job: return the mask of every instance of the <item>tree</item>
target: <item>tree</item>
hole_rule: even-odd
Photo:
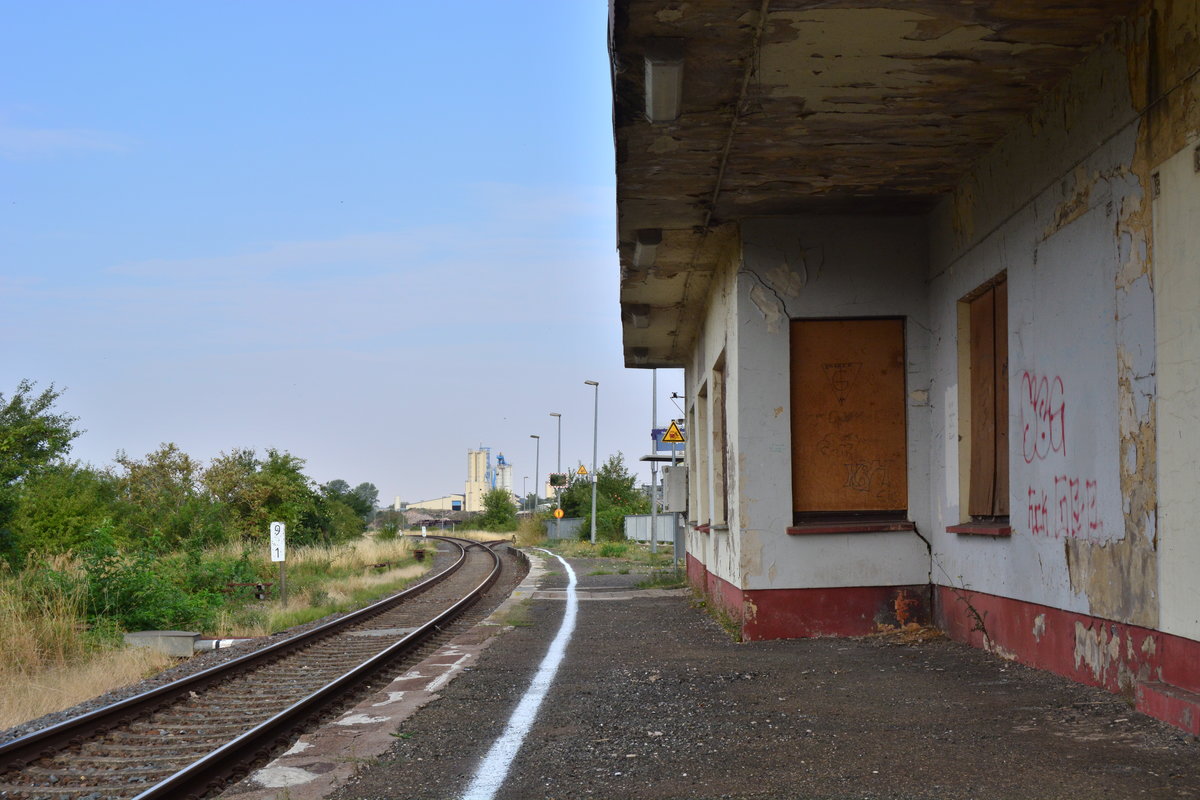
[[[516,530],[517,520],[516,509],[513,503],[512,496],[507,490],[497,488],[489,491],[484,497],[484,513],[478,518],[477,523],[481,529],[489,531],[500,532]]]
[[[623,539],[623,521],[625,515],[649,513],[649,499],[635,487],[637,477],[629,472],[621,452],[612,456],[596,470],[597,539]],[[561,495],[562,507],[567,516],[584,518],[586,522],[581,529],[581,536],[590,537],[591,531],[590,525],[592,486],[590,481],[576,480]]]
[[[173,443],[165,443],[142,459],[133,459],[120,452],[115,460],[124,470],[117,483],[123,503],[122,522],[128,536],[141,545],[153,542],[168,548],[180,545],[203,546],[223,541],[226,537],[220,506],[203,490],[201,465]]]
[[[64,552],[75,549],[85,544],[92,532],[119,516],[118,493],[118,480],[112,473],[76,463],[62,463],[49,466],[29,476],[22,482],[11,524],[17,551],[24,554],[35,550],[47,554]]]
[[[52,407],[62,393],[52,385],[35,396],[33,382],[23,379],[7,402],[0,393],[0,553],[12,559],[18,554],[11,522],[17,506],[18,488],[21,482],[66,455],[72,441],[82,433],[73,427],[78,418],[53,412]]]
[[[373,515],[378,502],[379,489],[373,484],[366,481],[356,486],[351,492],[354,502],[347,501],[350,506],[356,509],[365,520],[369,520]]]
[[[365,482],[360,484],[352,489],[346,481],[339,479],[335,479],[323,485],[320,490],[326,498],[338,501],[348,506],[366,522],[373,516],[378,498],[378,490],[373,484]]]
[[[7,403],[0,392],[0,487],[8,488],[31,473],[62,457],[69,451],[70,443],[83,432],[72,429],[78,418],[51,412],[51,407],[62,394],[52,385],[35,397],[32,396],[35,384],[23,379]]]

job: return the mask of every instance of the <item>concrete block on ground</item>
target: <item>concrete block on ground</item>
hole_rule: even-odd
[[[141,631],[125,633],[123,638],[128,645],[140,647],[148,647],[173,657],[191,657],[194,653],[200,636],[199,632],[177,631]]]

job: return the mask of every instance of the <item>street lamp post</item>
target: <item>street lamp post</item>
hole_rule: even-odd
[[[557,419],[557,451],[556,472],[561,473],[561,413],[551,412],[549,415]]]
[[[554,412],[550,412],[550,416],[557,418],[557,449],[556,472],[560,480],[562,479],[561,460],[561,413]],[[560,485],[555,487],[556,503],[556,508],[561,509],[561,495],[564,487]],[[555,538],[558,539],[560,518],[559,514],[555,515]]]
[[[587,380],[584,384],[594,386],[594,425],[592,471],[591,525],[591,533],[590,540],[593,545],[596,541],[596,514],[597,492],[598,474],[596,470],[598,431],[598,381]]]
[[[536,512],[538,495],[539,493],[538,485],[540,473],[540,435],[530,435],[530,438],[535,439],[535,474],[534,478],[535,484],[535,497],[531,511]]]

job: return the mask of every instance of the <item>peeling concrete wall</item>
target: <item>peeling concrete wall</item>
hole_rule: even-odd
[[[1200,171],[1196,170],[1198,137],[1157,168],[1161,195],[1153,202],[1158,334],[1158,474],[1160,498],[1158,541],[1161,563],[1159,569],[1162,631],[1200,640],[1200,494],[1197,485],[1200,480],[1200,226]]]
[[[1151,628],[1159,623],[1158,492],[1154,260],[1150,207],[1153,164],[1195,130],[1195,97],[1196,5],[1160,2],[1153,15],[1148,5],[1095,51],[1033,115],[989,153],[932,216],[930,290],[934,332],[932,397],[943,406],[934,410],[933,486],[938,525],[934,548],[936,581]],[[962,520],[958,469],[950,442],[957,434],[958,339],[955,334],[957,300],[1002,270],[1007,272],[1009,285],[1011,540],[945,534],[943,526]],[[1189,471],[1194,495],[1195,465]]]
[[[917,217],[806,217],[747,221],[742,228],[742,265],[736,277],[737,297],[735,361],[730,373],[732,412],[729,425],[737,459],[736,509],[731,512],[731,528],[741,541],[738,585],[745,589],[816,588],[926,584],[930,563],[924,543],[912,532],[790,536],[786,532],[792,521],[789,320],[795,318],[902,316],[906,319],[909,514],[923,532],[930,527],[928,477],[928,321],[922,276],[927,259],[924,219]]]
[[[721,409],[716,405],[719,395],[713,391],[713,367],[724,357],[726,375],[732,374],[737,364],[737,332],[734,320],[733,291],[740,255],[737,247],[730,247],[724,255],[714,276],[685,378],[689,428],[686,456],[689,467],[689,500],[687,550],[711,574],[740,587],[738,566],[742,542],[730,532],[736,530],[735,496],[741,478],[731,441],[735,408],[738,396],[736,381],[727,380],[725,393],[726,413],[725,446],[728,450],[725,490],[729,497],[729,519],[726,525],[712,526],[714,504],[718,502],[722,489],[714,466],[720,458],[720,443],[713,438],[713,421],[720,418]],[[696,526],[706,526],[709,530],[696,530]]]

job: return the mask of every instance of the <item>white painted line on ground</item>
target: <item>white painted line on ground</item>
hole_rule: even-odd
[[[559,560],[565,568],[569,579],[565,612],[561,625],[529,687],[512,714],[504,731],[494,743],[478,769],[472,782],[463,795],[463,800],[492,800],[504,781],[513,761],[533,723],[563,658],[575,625],[578,606],[575,590],[576,576],[570,565],[559,556],[544,550]]]

